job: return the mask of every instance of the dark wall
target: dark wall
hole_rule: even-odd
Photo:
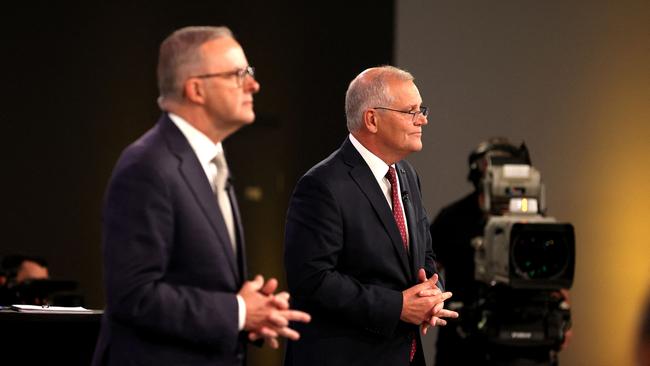
[[[176,28],[188,25],[228,25],[236,34],[256,72],[262,89],[255,99],[258,120],[226,141],[229,160],[235,177],[246,230],[251,275],[259,272],[279,277],[284,288],[282,257],[284,216],[291,191],[298,177],[340,144],[346,134],[343,108],[345,91],[350,80],[364,68],[392,62],[393,34],[393,1],[363,3],[291,5],[244,1],[204,1],[188,2],[160,1],[149,4],[101,4],[38,2],[4,8],[0,17],[3,68],[0,119],[4,128],[2,150],[4,164],[1,256],[11,253],[39,254],[49,261],[52,278],[78,280],[88,308],[102,308],[101,216],[102,196],[112,168],[122,149],[154,124],[159,115],[155,71],[159,43]]]

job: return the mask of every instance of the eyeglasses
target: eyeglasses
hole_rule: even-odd
[[[420,106],[419,110],[405,111],[390,108],[384,107],[373,107],[373,109],[380,109],[392,111],[405,114],[409,114],[413,116],[411,121],[415,121],[418,115],[422,114],[421,115],[426,118],[428,116],[429,108],[424,106]]]
[[[237,79],[237,86],[240,87],[242,86],[245,78],[248,75],[253,78],[255,73],[254,67],[248,65],[247,67],[228,72],[213,73],[197,75],[191,77],[198,78],[206,78],[219,77],[230,78],[236,75]]]

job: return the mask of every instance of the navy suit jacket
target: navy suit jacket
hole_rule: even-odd
[[[246,273],[242,231],[236,202],[231,186],[229,190],[238,231],[238,257],[233,252],[222,216],[206,175],[189,143],[165,113],[155,126],[123,152],[114,170],[106,193],[103,220],[104,277],[107,303],[93,363],[99,365],[238,365],[244,364],[245,335],[238,331],[238,307],[236,295],[243,283]]]
[[[301,333],[301,340],[288,343],[284,366],[313,365],[409,365],[410,335],[418,332],[418,326],[401,322],[402,291],[416,284],[418,268],[425,268],[429,277],[435,272],[435,267],[427,216],[422,201],[418,178],[412,166],[406,160],[396,163],[409,232],[409,254],[405,249],[391,209],[370,168],[347,138],[340,149],[314,167],[302,177],[296,187],[291,200],[286,224],[285,261],[288,284],[295,308],[312,313],[312,323],[294,325]]]

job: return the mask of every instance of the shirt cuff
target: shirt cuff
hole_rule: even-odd
[[[237,300],[238,304],[238,330],[241,331],[244,329],[245,322],[246,316],[246,304],[244,300],[240,295],[236,295]]]

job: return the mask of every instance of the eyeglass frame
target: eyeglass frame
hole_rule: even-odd
[[[429,112],[429,108],[425,106],[420,106],[418,111],[404,111],[386,107],[372,107],[372,109],[379,109],[392,111],[405,114],[410,114],[414,117],[412,117],[412,121],[415,121],[416,117],[420,114],[424,117],[427,118]]]
[[[189,78],[199,78],[204,79],[202,78],[222,77],[226,78],[228,77],[237,76],[237,83],[238,87],[243,87],[245,78],[248,75],[255,79],[255,68],[250,65],[244,68],[238,69],[233,71],[214,73],[210,73],[191,76]]]

